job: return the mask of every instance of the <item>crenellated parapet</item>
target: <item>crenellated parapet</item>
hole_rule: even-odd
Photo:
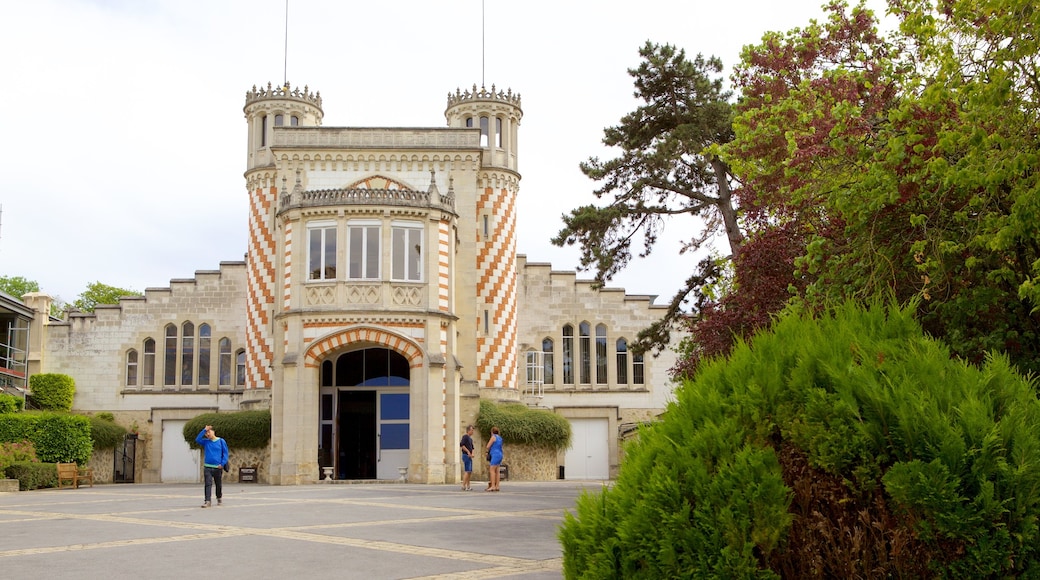
[[[309,92],[309,86],[305,85],[302,91],[298,88],[293,88],[287,83],[283,86],[273,86],[269,81],[266,90],[262,87],[258,89],[255,84],[251,91],[246,91],[246,106],[254,102],[267,99],[293,99],[305,102],[321,108],[322,100],[320,96],[320,92]]]
[[[483,86],[478,89],[475,83],[471,90],[463,91],[457,88],[456,93],[453,94],[449,92],[447,98],[447,107],[450,108],[456,105],[472,101],[498,101],[513,105],[519,109],[521,106],[521,98],[519,93],[514,94],[511,89],[504,91],[498,90],[497,92],[494,83],[489,91]]]

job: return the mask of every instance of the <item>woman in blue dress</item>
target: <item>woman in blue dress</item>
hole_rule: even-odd
[[[499,469],[503,459],[503,441],[498,427],[496,426],[491,429],[491,436],[486,447],[489,455],[490,471],[488,488],[484,491],[491,492],[495,492],[499,491],[500,476]]]

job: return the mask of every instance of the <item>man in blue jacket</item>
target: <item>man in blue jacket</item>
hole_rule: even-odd
[[[203,459],[205,482],[204,494],[205,498],[202,508],[211,508],[211,491],[215,483],[217,503],[219,507],[222,503],[222,474],[225,467],[228,463],[229,453],[227,443],[221,438],[217,437],[211,425],[207,425],[197,436],[195,441],[203,448]]]

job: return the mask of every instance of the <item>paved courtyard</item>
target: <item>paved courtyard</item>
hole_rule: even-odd
[[[454,485],[370,484],[322,484],[288,487],[228,482],[224,487],[224,506],[202,509],[202,485],[108,484],[89,488],[0,493],[0,576],[6,579],[53,578],[218,578],[227,579],[306,578],[433,579],[472,578],[561,579],[561,550],[556,537],[558,526],[583,489],[600,489],[600,482],[503,482],[500,493],[482,492],[483,483],[473,483],[476,491],[464,492]]]

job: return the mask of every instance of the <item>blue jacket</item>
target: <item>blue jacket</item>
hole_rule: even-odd
[[[205,435],[205,428],[196,436],[196,441],[202,448],[204,452],[204,457],[203,462],[205,467],[222,467],[227,464],[229,455],[227,444],[222,438],[218,437],[213,440],[208,439]]]

